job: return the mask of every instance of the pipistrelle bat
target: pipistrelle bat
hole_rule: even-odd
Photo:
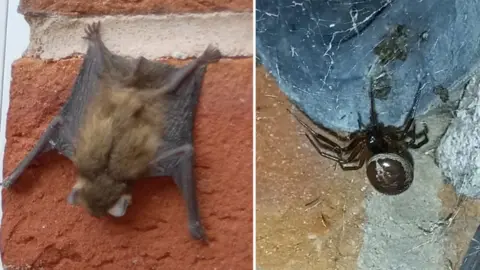
[[[78,170],[77,180],[68,198],[69,203],[82,205],[92,215],[101,216],[107,213],[117,217],[124,215],[131,200],[130,190],[133,182],[142,176],[172,176],[175,182],[180,189],[187,204],[189,229],[192,236],[197,239],[203,239],[205,235],[200,219],[196,196],[195,183],[193,172],[194,154],[192,133],[195,110],[206,65],[222,58],[220,53],[214,46],[209,45],[202,55],[179,69],[167,64],[148,60],[142,57],[135,59],[117,55],[111,52],[102,41],[100,33],[100,22],[87,25],[85,38],[90,43],[70,97],[31,151],[5,180],[2,185],[7,188],[11,186],[37,155],[46,151],[55,150],[72,160]]]

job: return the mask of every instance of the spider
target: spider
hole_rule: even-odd
[[[419,83],[412,106],[409,110],[402,126],[398,127],[383,124],[378,119],[378,115],[375,109],[375,104],[373,92],[369,90],[370,106],[370,124],[363,125],[359,112],[358,117],[359,130],[352,133],[347,136],[343,136],[320,125],[316,125],[321,130],[346,146],[341,146],[340,144],[317,132],[289,110],[294,117],[307,131],[305,135],[320,155],[337,162],[344,171],[361,169],[367,160],[366,173],[370,183],[377,191],[386,195],[397,195],[405,191],[411,186],[414,177],[413,159],[407,149],[417,149],[428,143],[428,126],[423,122],[423,130],[417,134],[414,116],[420,96],[422,84]],[[310,120],[309,116],[302,114]]]

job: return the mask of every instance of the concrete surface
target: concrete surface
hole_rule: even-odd
[[[257,266],[263,270],[290,269],[327,270],[339,269],[426,270],[430,269],[441,270],[459,269],[461,262],[472,236],[480,222],[480,202],[466,198],[457,208],[458,199],[451,185],[445,184],[440,170],[436,165],[434,157],[435,149],[450,120],[451,111],[438,109],[418,119],[418,124],[425,121],[430,127],[430,143],[417,151],[412,151],[415,161],[415,181],[407,192],[395,197],[383,196],[374,191],[366,179],[364,168],[357,171],[344,172],[331,161],[319,156],[303,135],[303,130],[285,110],[292,107],[286,96],[277,87],[274,80],[261,67],[257,69],[257,210]],[[304,205],[313,201],[308,207]]]
[[[435,0],[410,0],[320,1],[256,0],[257,51],[267,69],[272,73],[282,90],[291,100],[299,105],[314,121],[335,129],[350,131],[357,129],[357,110],[365,120],[368,113],[368,100],[367,89],[374,88],[381,99],[377,102],[381,120],[389,124],[399,125],[411,105],[419,80],[426,84],[418,113],[426,112],[430,106],[442,105],[460,94],[462,85],[480,61],[479,41],[480,37],[480,0],[439,1]]]
[[[441,142],[437,152],[437,158],[440,166],[443,170],[448,181],[452,183],[455,188],[457,193],[474,198],[480,198],[480,100],[480,78],[478,75],[472,77],[465,91],[464,96],[460,103],[458,110],[455,113],[456,116]]]
[[[145,15],[129,16],[105,16],[82,18],[73,18],[64,16],[44,17],[32,17],[28,19],[31,29],[31,35],[27,55],[48,59],[57,59],[66,57],[76,53],[83,53],[86,49],[86,43],[82,38],[86,24],[96,21],[102,21],[102,36],[106,45],[115,53],[136,57],[143,56],[150,59],[162,57],[170,57],[181,59],[200,55],[209,43],[215,44],[226,57],[253,56],[253,40],[252,29],[253,13],[245,13],[218,12],[220,13],[194,14]]]

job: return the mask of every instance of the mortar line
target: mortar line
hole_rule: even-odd
[[[26,56],[33,56],[43,59],[61,59],[79,53],[84,53],[87,43],[81,39],[85,25],[97,21],[102,23],[102,36],[106,44],[114,53],[136,57],[142,56],[148,59],[167,58],[186,59],[200,55],[209,43],[217,46],[226,58],[253,57],[255,51],[252,47],[253,37],[253,14],[246,12],[239,13],[227,12],[213,12],[200,14],[136,15],[115,15],[80,17],[58,16],[30,17],[31,41]]]

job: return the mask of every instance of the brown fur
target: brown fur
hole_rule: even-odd
[[[140,177],[147,169],[150,161],[155,157],[156,151],[162,143],[163,123],[162,98],[158,98],[155,102],[146,102],[145,97],[139,90],[130,88],[115,88],[103,85],[97,97],[87,109],[83,124],[79,131],[74,159],[80,176],[78,181],[83,182],[81,186],[83,190],[79,195],[87,202],[96,202],[86,204],[93,208],[97,206],[102,209],[92,209],[93,212],[105,212],[126,190],[128,181],[132,181]],[[92,188],[92,184],[103,188]],[[110,189],[109,193],[105,189]]]
[[[220,53],[216,48],[209,46],[202,56],[190,63],[191,68],[178,73],[171,78],[167,78],[160,89],[148,89],[156,78],[150,78],[150,74],[155,74],[142,58],[138,61],[131,74],[121,74],[114,68],[122,68],[122,63],[112,64],[110,52],[106,48],[100,38],[99,23],[86,27],[87,38],[101,50],[105,61],[106,71],[100,76],[99,91],[87,108],[77,137],[76,148],[73,159],[78,171],[77,182],[73,189],[72,202],[86,208],[89,213],[95,216],[103,215],[124,195],[129,193],[131,183],[146,173],[150,162],[155,158],[156,152],[162,143],[162,136],[164,129],[164,118],[166,105],[165,93],[178,87],[178,83],[198,66],[216,61],[221,57]]]

